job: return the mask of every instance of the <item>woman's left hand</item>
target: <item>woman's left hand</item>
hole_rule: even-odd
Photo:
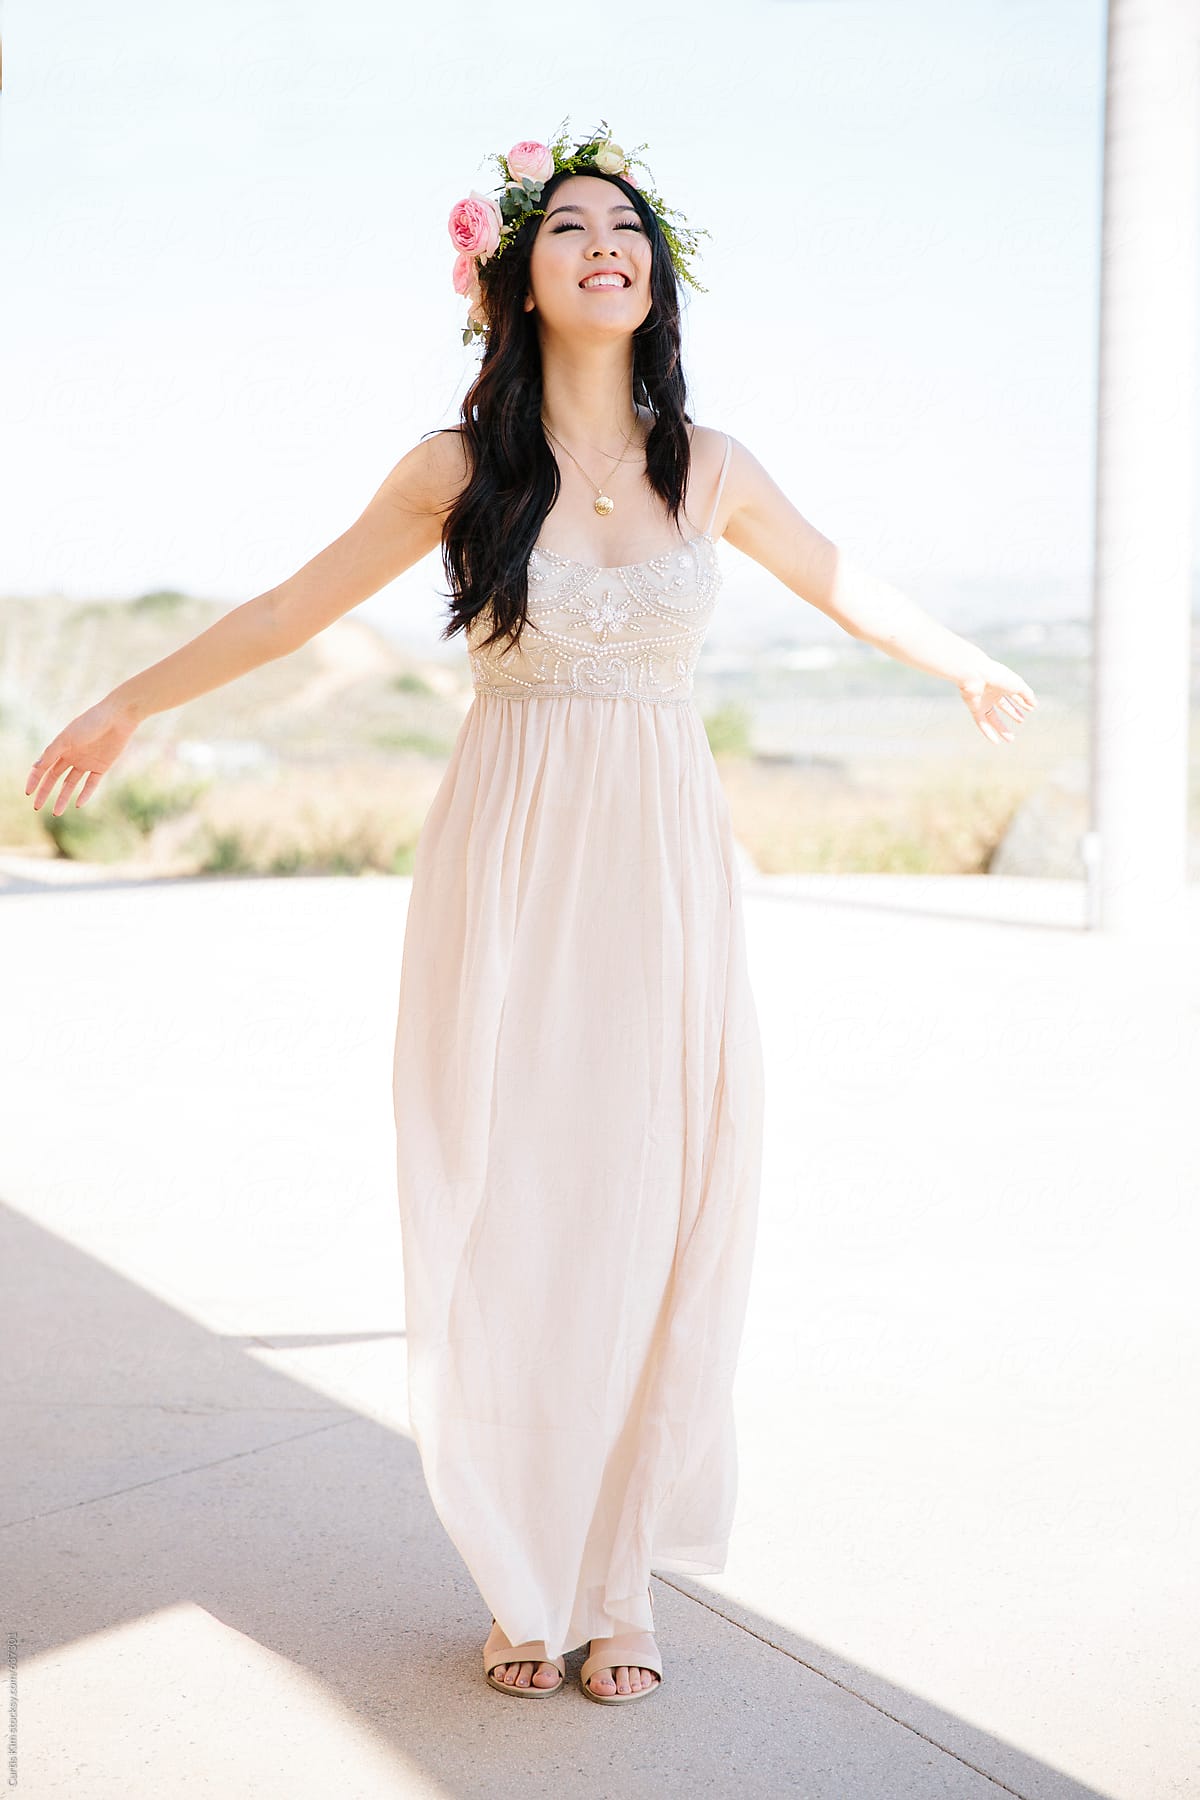
[[[1029,685],[1011,669],[999,662],[989,659],[968,677],[958,683],[959,690],[982,733],[993,743],[1011,742],[1014,735],[1012,721],[1021,722],[1038,703]]]

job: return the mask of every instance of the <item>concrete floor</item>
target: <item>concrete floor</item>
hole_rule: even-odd
[[[1071,884],[963,877],[746,877],[747,920],[768,1072],[766,1167],[754,1288],[738,1383],[741,1484],[732,1558],[720,1579],[655,1578],[665,1685],[644,1707],[598,1708],[573,1688],[536,1707],[508,1701],[483,1684],[480,1654],[489,1614],[431,1508],[407,1428],[399,1229],[393,1190],[390,1063],[407,879],[121,881],[0,860],[0,1224],[5,1240],[1,1606],[17,1657],[16,1792],[84,1800],[139,1794],[353,1800],[359,1796],[804,1796],[806,1800],[1086,1796],[1163,1800],[1200,1793],[1196,1250],[1199,961],[1191,941],[1145,948],[1078,929],[1083,895]]]

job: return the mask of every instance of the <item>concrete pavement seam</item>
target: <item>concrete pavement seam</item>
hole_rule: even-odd
[[[1032,1800],[1028,1796],[921,1729],[827,1671],[812,1663],[689,1591],[678,1587],[660,1575],[654,1575],[655,1579],[685,1599],[703,1608],[745,1634],[752,1637],[832,1684],[956,1761],[1017,1800]]]
[[[0,1525],[1,1532],[83,1507],[96,1505],[138,1490],[212,1468],[283,1445],[296,1442],[312,1435],[362,1422],[363,1415],[348,1411],[346,1416],[315,1427],[311,1430],[297,1433],[179,1469],[166,1471],[157,1475],[99,1495],[92,1496]]]

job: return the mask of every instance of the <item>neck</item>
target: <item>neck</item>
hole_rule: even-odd
[[[626,447],[637,448],[643,425],[632,400],[632,345],[627,337],[617,342],[548,347],[543,344],[541,417],[551,432],[573,451],[617,457]]]

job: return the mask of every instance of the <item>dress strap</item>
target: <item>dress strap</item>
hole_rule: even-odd
[[[715,520],[723,489],[731,451],[731,440],[728,434],[725,434],[725,451],[716,496],[708,523],[705,529],[705,535],[710,534]]]

